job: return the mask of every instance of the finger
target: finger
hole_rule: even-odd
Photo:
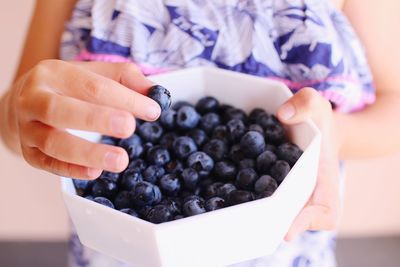
[[[331,106],[328,101],[324,98],[315,90],[311,88],[303,88],[287,101],[278,109],[277,114],[278,118],[283,122],[289,124],[293,124],[301,122],[311,118],[318,124],[323,122],[322,118],[327,115],[332,111]]]
[[[43,124],[39,122],[30,122],[23,131],[30,134],[25,134],[26,146],[36,147],[48,156],[55,158],[61,161],[98,169],[104,169],[113,172],[121,172],[127,167],[129,159],[125,150],[119,147],[93,143],[72,135],[64,131],[59,130]]]
[[[290,241],[294,239],[301,233],[308,230],[333,230],[337,228],[338,220],[338,213],[332,208],[320,205],[312,205],[306,207],[298,214],[290,228],[284,239],[287,241]]]
[[[62,96],[48,91],[40,91],[36,93],[35,101],[29,102],[29,106],[25,107],[29,112],[29,118],[32,120],[37,120],[56,128],[64,129],[68,128],[82,130],[97,132],[107,135],[121,138],[125,138],[131,136],[135,128],[135,119],[129,112],[105,106],[96,105],[66,96]]]
[[[42,63],[41,67],[36,72],[42,75],[49,75],[53,73],[59,73],[58,77],[52,77],[50,84],[46,85],[60,94],[79,99],[96,104],[103,105],[127,111],[133,114],[134,116],[144,120],[153,121],[157,119],[161,112],[160,106],[153,100],[142,94],[128,88],[118,82],[71,63],[61,61],[46,61],[46,63]],[[43,90],[47,88],[39,83]]]
[[[29,164],[36,168],[44,170],[55,174],[61,176],[74,178],[85,179],[93,179],[97,178],[101,175],[102,171],[101,169],[88,168],[86,167],[61,161],[51,157],[45,154],[37,148],[31,147],[25,147],[21,149],[25,159],[26,159]]]
[[[72,63],[94,72],[102,76],[104,76],[122,84],[123,85],[138,92],[142,94],[147,95],[149,89],[154,83],[145,77],[138,66],[132,63],[120,63],[98,62],[72,62]]]

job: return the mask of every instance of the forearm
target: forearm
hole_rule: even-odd
[[[339,137],[339,150],[340,158],[344,160],[349,159],[358,159],[381,156],[394,153],[400,151],[400,125],[399,121],[400,115],[400,94],[391,93],[378,95],[375,103],[369,106],[362,111],[350,114],[335,113],[336,130]]]

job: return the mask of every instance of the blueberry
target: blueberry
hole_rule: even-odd
[[[159,185],[163,193],[169,196],[176,196],[179,192],[181,188],[181,184],[179,179],[177,175],[175,174],[166,174],[162,176],[159,181]]]
[[[263,191],[267,191],[274,192],[278,186],[276,180],[270,176],[268,175],[263,175],[256,181],[254,187],[254,191],[258,194],[262,193]]]
[[[203,152],[210,156],[214,161],[218,161],[222,160],[227,153],[227,146],[222,140],[216,139],[212,139],[204,145],[203,150]]]
[[[130,193],[130,197],[133,202],[134,205],[138,207],[144,207],[142,206],[152,205],[156,204],[160,202],[162,197],[159,187],[155,185],[145,181],[142,181],[137,183],[133,189],[128,193]]]
[[[282,125],[280,124],[275,124],[266,128],[265,133],[265,139],[266,139],[268,143],[277,144],[279,144],[285,141],[285,131]]]
[[[159,85],[153,85],[149,90],[148,97],[152,99],[158,103],[163,111],[169,109],[169,108],[171,105],[171,95],[169,91],[165,88]]]
[[[255,197],[253,193],[249,191],[239,190],[234,190],[229,193],[227,198],[227,202],[230,206],[239,204],[247,202],[252,201],[256,198]]]
[[[90,195],[89,195],[84,198],[91,201],[94,201],[94,197]]]
[[[242,120],[237,119],[233,119],[229,121],[228,121],[226,125],[228,134],[228,138],[233,142],[236,142],[241,139],[241,137],[245,134],[246,130],[246,128]]]
[[[92,189],[92,193],[93,197],[104,197],[109,199],[113,199],[117,193],[118,189],[116,183],[113,182],[107,179],[98,178],[100,179],[96,179],[93,185]]]
[[[214,197],[209,199],[208,199],[205,204],[205,207],[207,211],[212,211],[220,209],[225,207],[225,200],[222,198],[218,197]]]
[[[265,142],[264,138],[260,133],[253,131],[249,131],[241,138],[240,143],[240,147],[244,154],[246,156],[250,158],[254,158],[261,154],[265,149]]]
[[[104,197],[95,197],[94,200],[95,202],[100,204],[111,208],[114,209],[114,206],[112,202],[108,199]]]
[[[167,149],[157,145],[158,146],[154,146],[148,150],[146,157],[148,162],[152,164],[162,166],[169,162],[171,159],[170,155]]]
[[[151,183],[155,184],[161,176],[165,174],[165,170],[163,167],[155,165],[150,165],[143,171],[142,175],[144,180]]]
[[[134,159],[136,160],[132,160],[129,164],[127,170],[129,170],[133,172],[140,172],[146,169],[147,165],[145,161],[142,159]]]
[[[141,173],[136,170],[127,169],[123,174],[122,177],[119,182],[122,189],[127,190],[129,191],[133,189],[137,183],[143,181],[143,177],[142,177]]]
[[[187,168],[182,171],[181,175],[183,182],[184,187],[189,190],[194,190],[197,186],[199,180],[199,176],[196,170],[195,170],[191,168]]]
[[[217,139],[221,140],[225,142],[227,141],[229,137],[228,136],[228,131],[227,126],[223,125],[219,125],[213,130],[212,137],[213,139]]]
[[[261,175],[269,172],[271,165],[277,160],[277,156],[272,152],[267,150],[265,151],[257,157],[257,169]]]
[[[219,109],[218,107],[218,112],[220,115],[224,115],[228,110],[233,109],[234,109],[233,106],[232,106],[228,104],[220,104]]]
[[[197,147],[195,143],[192,138],[186,136],[182,136],[175,139],[175,141],[173,143],[173,150],[176,156],[181,159],[185,159],[191,154],[197,151]]]
[[[177,111],[181,108],[185,106],[194,107],[192,104],[186,101],[178,101],[174,103],[172,107],[173,110]]]
[[[226,183],[219,187],[218,187],[217,191],[217,195],[220,197],[225,199],[226,200],[230,192],[237,189],[233,184],[229,183]]]
[[[229,158],[234,162],[238,164],[241,160],[245,159],[245,157],[243,151],[241,149],[240,144],[237,144],[232,146],[230,151],[229,154]]]
[[[276,146],[275,146],[271,144],[266,144],[265,150],[266,149],[267,150],[275,153],[276,151]]]
[[[187,137],[188,136],[193,139],[193,140],[197,146],[197,147],[201,147],[208,141],[208,137],[205,131],[204,131],[200,129],[192,129],[187,133]]]
[[[271,176],[276,180],[279,185],[284,179],[289,172],[290,170],[290,166],[286,161],[282,160],[277,160],[272,166],[270,172]]]
[[[119,209],[130,208],[132,205],[129,192],[127,191],[120,191],[116,196],[114,200],[114,204],[115,208],[121,210]]]
[[[198,124],[200,120],[200,116],[196,111],[195,109],[189,106],[183,106],[178,110],[177,115],[176,122],[179,128],[183,130],[186,130],[195,128]]]
[[[88,180],[72,179],[74,185],[77,193],[80,196],[84,196],[88,194],[92,188],[94,181],[92,180]]]
[[[142,146],[144,150],[143,154],[146,155],[149,149],[153,147],[154,145],[154,144],[150,142],[147,142],[142,145]]]
[[[181,204],[180,202],[173,199],[164,199],[159,203],[167,207],[169,210],[173,215],[180,214],[181,212]]]
[[[223,181],[227,181],[235,179],[237,172],[236,166],[231,162],[229,161],[220,161],[216,163],[214,169],[214,174],[217,180]]]
[[[129,137],[124,139],[121,139],[118,144],[118,145],[126,150],[131,160],[139,157],[141,156],[143,152],[142,141],[140,137],[136,134],[134,134]]]
[[[297,145],[289,143],[285,143],[277,147],[277,151],[276,152],[279,159],[284,160],[291,166],[293,166],[300,157],[302,155],[302,151]]]
[[[247,169],[243,169],[239,171],[236,177],[236,185],[239,189],[248,190],[253,190],[255,181],[258,179],[258,175],[256,171],[254,169],[248,168]]]
[[[120,211],[127,214],[132,216],[135,217],[139,217],[138,213],[133,209],[129,208],[126,208],[118,210]]]
[[[204,200],[203,200],[200,198],[192,198],[184,203],[183,206],[183,214],[186,216],[192,216],[204,213],[206,212],[206,210],[204,206]]]
[[[205,153],[203,152],[199,152],[199,151],[190,155],[187,160],[187,166],[194,169],[199,173],[200,177],[203,177],[208,175],[214,167],[214,162],[212,158]]]
[[[200,120],[199,127],[207,133],[211,133],[214,129],[216,127],[221,124],[220,116],[215,113],[211,113],[211,112],[202,116]]]
[[[264,110],[260,108],[255,108],[250,112],[249,116],[249,120],[251,123],[255,123],[257,122],[259,117],[264,114],[266,114],[265,110]]]
[[[224,184],[220,182],[215,182],[213,183],[207,187],[204,193],[204,197],[208,199],[213,197],[218,196],[218,189]]]
[[[138,130],[138,134],[143,138],[143,140],[154,143],[158,141],[161,137],[163,133],[163,129],[159,123],[157,122],[146,122],[139,126]]]
[[[120,139],[109,136],[105,136],[103,135],[100,140],[101,145],[102,144],[105,144],[114,146],[118,144]]]
[[[273,196],[273,194],[275,190],[270,189],[266,189],[268,190],[263,191],[255,196],[257,197],[255,198],[259,199],[266,198],[266,197],[270,197],[272,194]]]
[[[251,124],[248,128],[249,131],[254,131],[258,132],[264,136],[265,136],[264,130],[260,125],[256,124]]]
[[[238,167],[239,170],[249,168],[255,169],[256,167],[256,161],[252,159],[244,159],[239,162]]]
[[[160,116],[159,121],[161,125],[164,129],[171,130],[173,130],[176,125],[176,111],[172,109],[168,109],[168,110],[163,111]]]
[[[146,219],[150,222],[158,224],[161,223],[170,221],[173,219],[173,215],[170,211],[169,208],[164,205],[159,204],[150,209],[147,214]]]
[[[196,106],[196,110],[201,114],[204,114],[210,112],[217,112],[219,107],[219,101],[213,97],[209,96],[207,96],[202,98],[197,102]]]
[[[146,206],[140,207],[137,209],[138,213],[139,214],[141,218],[146,219],[147,215],[152,208],[152,206],[148,205]]]
[[[256,123],[263,127],[265,129],[269,128],[268,127],[279,123],[278,119],[273,115],[267,114],[268,113],[263,113],[258,116]]]
[[[177,220],[182,219],[185,217],[182,215],[176,215],[175,217],[174,215],[174,220]]]
[[[199,180],[198,184],[198,188],[202,189],[201,190],[202,195],[203,194],[209,185],[210,185],[216,181],[213,178],[209,177],[203,177],[203,178]]]
[[[165,148],[169,150],[172,150],[173,148],[173,143],[178,136],[176,133],[172,132],[167,132],[169,133],[165,133],[161,138],[159,142],[160,145]]]
[[[233,109],[229,109],[224,113],[223,120],[225,122],[227,122],[233,119],[237,119],[243,121],[246,125],[247,121],[247,116],[245,112],[243,110],[235,108],[231,108]]]
[[[172,174],[181,174],[181,173],[183,170],[183,165],[181,161],[179,160],[173,160],[169,162],[164,166],[166,172]]]
[[[190,194],[182,198],[183,202],[181,203],[185,203],[189,201],[194,199],[198,199],[200,201],[204,203],[204,199],[200,196],[198,195]]]

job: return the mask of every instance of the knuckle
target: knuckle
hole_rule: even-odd
[[[57,100],[55,95],[51,94],[50,94],[43,98],[42,106],[41,104],[40,107],[40,111],[38,112],[39,118],[40,119],[46,122],[51,124],[52,119],[57,108]]]
[[[39,145],[40,149],[45,152],[50,152],[54,150],[56,139],[56,134],[55,130],[48,130],[44,137]]]
[[[88,129],[98,130],[97,127],[98,126],[97,123],[98,119],[96,118],[101,118],[103,117],[103,113],[101,109],[91,109],[91,110],[87,112],[86,116],[84,118],[84,127]]]
[[[141,71],[139,67],[135,64],[126,62],[124,63],[120,63],[121,71],[121,73],[126,74],[137,73],[141,73]]]
[[[89,98],[95,100],[99,100],[101,97],[102,92],[105,88],[105,84],[99,81],[93,80],[88,80],[85,85],[85,89]]]

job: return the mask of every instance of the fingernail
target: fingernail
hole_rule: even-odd
[[[156,106],[152,105],[151,105],[147,107],[145,112],[146,114],[146,118],[149,120],[156,120],[160,114],[160,108]]]
[[[278,112],[278,116],[282,119],[284,120],[288,120],[294,116],[295,114],[295,109],[293,105],[289,103],[287,103],[285,104],[279,108]]]
[[[119,153],[113,152],[110,151],[105,154],[104,161],[105,168],[109,170],[114,170],[119,168],[121,161],[121,157]]]
[[[116,115],[118,116],[116,116],[112,117],[111,121],[111,125],[113,133],[117,135],[124,135],[126,132],[126,122],[127,124],[125,117]]]
[[[101,173],[101,170],[90,168],[88,168],[87,171],[87,173],[89,177],[94,179],[95,178],[99,177]]]

